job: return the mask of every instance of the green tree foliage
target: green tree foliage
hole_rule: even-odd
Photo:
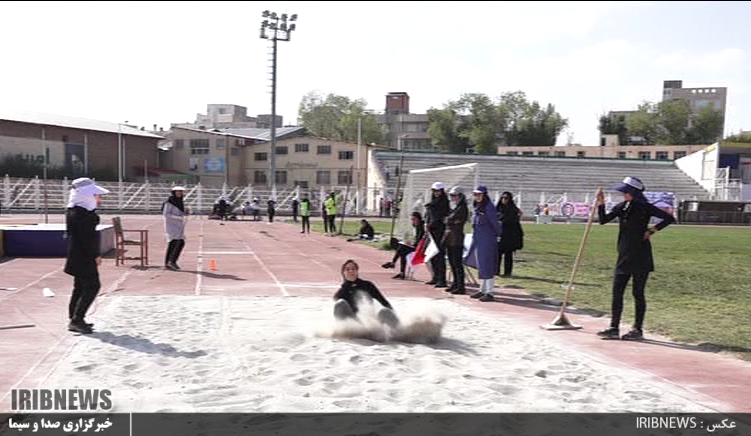
[[[342,141],[357,141],[358,131],[358,120],[361,120],[361,133],[363,143],[372,143],[383,144],[385,140],[385,133],[382,127],[378,124],[376,115],[366,111],[367,102],[363,99],[357,99],[353,100],[348,97],[332,94],[325,95],[316,91],[311,91],[302,98],[298,112],[298,120],[301,126],[305,127],[311,135]]]
[[[494,100],[482,93],[463,94],[458,100],[447,102],[442,109],[432,109],[427,113],[430,124],[428,132],[441,149],[454,152],[462,152],[470,146],[478,154],[496,154],[499,144],[528,146],[539,145],[554,145],[558,136],[569,123],[560,115],[552,104],[542,105],[535,101],[529,101],[524,92],[518,91],[504,94]]]
[[[632,136],[641,136],[650,144],[680,145],[709,144],[717,141],[723,131],[724,121],[722,113],[710,107],[703,108],[694,114],[688,102],[681,99],[676,99],[657,103],[645,102],[639,106],[638,110],[630,115],[626,123],[628,134]]]

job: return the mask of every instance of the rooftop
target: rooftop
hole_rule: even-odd
[[[120,133],[124,135],[140,136],[160,139],[163,137],[147,131],[143,131],[125,124],[107,121],[98,120],[60,115],[49,114],[0,108],[0,121],[4,120],[25,123],[64,127],[86,130],[97,131],[111,133]]]

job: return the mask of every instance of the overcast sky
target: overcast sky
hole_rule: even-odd
[[[147,126],[193,121],[197,112],[204,113],[208,102],[247,105],[249,114],[270,113],[268,42],[258,37],[262,10],[299,14],[298,29],[292,35],[292,41],[280,43],[278,111],[289,125],[296,122],[298,105],[303,94],[313,89],[366,99],[372,109],[383,110],[387,91],[409,92],[412,112],[418,114],[467,92],[482,92],[495,96],[507,91],[521,90],[542,103],[552,102],[569,121],[575,142],[597,145],[597,115],[611,109],[630,110],[643,100],[659,100],[664,79],[682,79],[685,86],[725,86],[729,88],[726,131],[751,130],[751,2],[512,3],[508,2],[242,2],[202,2],[0,3],[0,40],[3,46],[0,64],[0,103],[2,107],[132,123]],[[565,133],[559,140],[559,146],[567,142]]]

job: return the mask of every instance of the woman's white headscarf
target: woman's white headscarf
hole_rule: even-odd
[[[101,195],[109,193],[109,191],[95,184],[93,180],[83,177],[85,178],[78,178],[72,182],[72,188],[70,191],[69,201],[66,207],[70,208],[78,206],[90,211],[93,211],[97,206],[95,195]]]

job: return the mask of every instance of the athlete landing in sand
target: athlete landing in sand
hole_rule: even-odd
[[[358,277],[359,267],[355,261],[350,259],[345,262],[342,267],[342,274],[344,281],[334,297],[335,303],[334,310],[334,314],[337,319],[346,319],[348,318],[357,319],[358,305],[358,291],[362,296],[366,296],[379,302],[384,307],[378,312],[378,317],[381,322],[393,327],[399,323],[391,305],[372,282],[363,280]]]

